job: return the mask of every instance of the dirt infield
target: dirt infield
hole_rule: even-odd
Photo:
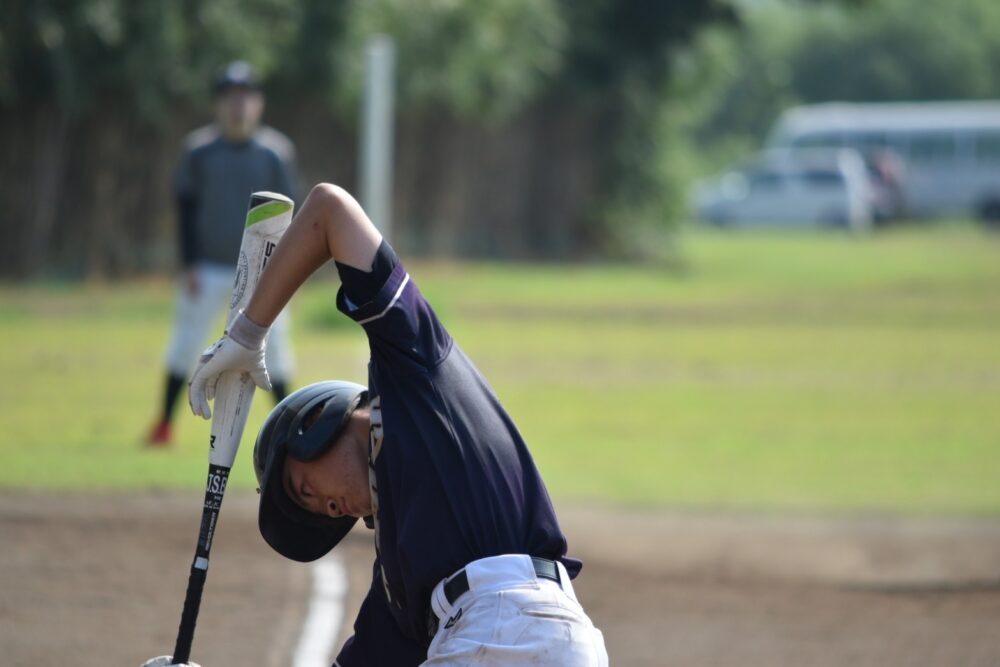
[[[1000,665],[1000,522],[962,520],[832,519],[670,514],[575,506],[559,508],[573,553],[587,562],[576,591],[604,633],[613,665]],[[132,665],[172,649],[200,512],[198,493],[69,496],[0,491],[0,663],[16,667]],[[255,496],[237,495],[226,498],[195,642],[194,658],[207,667],[288,665],[305,611],[310,586],[309,568],[282,560],[262,543],[255,529]],[[370,578],[370,533],[356,531],[344,545],[350,583],[348,618],[352,616]]]

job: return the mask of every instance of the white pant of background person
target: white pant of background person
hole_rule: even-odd
[[[608,660],[602,633],[595,627],[578,602],[564,565],[557,563],[561,582],[537,577],[529,555],[503,555],[475,561],[464,567],[470,588],[450,605],[444,593],[445,579],[432,591],[431,606],[440,623],[428,651],[428,660],[422,664],[429,667],[463,666],[472,664],[514,667],[522,665],[550,665],[563,667],[607,667]]]
[[[182,282],[178,287],[174,325],[166,355],[167,369],[175,376],[188,377],[200,355],[208,344],[207,340],[218,320],[220,313],[228,311],[233,292],[233,285],[235,278],[235,267],[213,264],[200,264],[196,267],[199,279],[199,290],[193,296]],[[286,308],[277,318],[270,330],[266,352],[266,362],[271,380],[288,381],[294,368],[289,339],[289,319]]]

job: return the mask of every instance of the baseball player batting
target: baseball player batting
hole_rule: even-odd
[[[215,397],[216,414],[211,426],[209,467],[203,511],[195,556],[191,566],[189,581],[173,656],[161,656],[148,661],[142,667],[157,667],[188,664],[204,584],[206,579],[212,542],[230,471],[236,456],[251,404],[255,387],[270,390],[270,383],[266,370],[262,366],[250,372],[228,372],[217,375],[205,390]],[[231,324],[226,337],[206,350],[203,357],[224,358],[240,338],[240,330],[232,327],[238,323],[236,317],[247,303],[264,268],[268,263],[282,235],[292,219],[293,202],[283,195],[269,192],[256,192],[251,197],[239,255],[228,320]]]
[[[354,634],[343,646],[334,664],[340,667],[382,666],[521,665],[597,666],[608,664],[603,639],[576,599],[571,580],[580,572],[581,562],[566,556],[567,544],[543,481],[521,436],[487,382],[445,329],[396,255],[349,193],[335,186],[322,183],[313,188],[274,253],[246,309],[236,317],[225,336],[201,360],[191,382],[189,397],[193,412],[209,419],[211,389],[225,373],[263,374],[265,336],[269,326],[303,282],[332,257],[341,278],[336,308],[363,327],[371,352],[367,386],[337,381],[320,382],[291,394],[271,411],[255,441],[254,464],[260,488],[259,528],[266,542],[284,557],[303,562],[317,560],[336,546],[360,517],[374,529],[375,559],[371,586],[354,622]]]

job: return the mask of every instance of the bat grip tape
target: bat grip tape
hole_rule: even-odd
[[[188,585],[175,647],[173,654],[173,664],[180,664],[187,663],[189,659],[203,591],[207,573],[207,561],[203,564],[198,561],[205,560],[198,556],[192,565],[189,577]]]
[[[192,564],[173,656],[173,664],[183,664],[189,661],[192,644],[209,563],[209,555],[230,468],[210,464],[198,543],[194,559]]]

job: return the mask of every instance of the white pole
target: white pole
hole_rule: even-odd
[[[359,159],[359,187],[362,205],[373,222],[387,239],[391,239],[393,139],[395,46],[392,39],[385,35],[375,35],[368,41],[365,51],[365,82],[361,113],[361,137]]]

